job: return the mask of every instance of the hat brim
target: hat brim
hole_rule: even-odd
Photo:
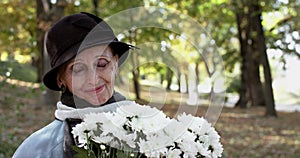
[[[76,55],[77,54],[83,51],[83,49],[81,49],[80,52],[79,52],[74,55],[71,56],[69,55],[73,53],[64,53],[60,58],[61,61],[65,61],[60,64],[56,65],[53,67],[44,75],[43,80],[44,85],[50,89],[56,91],[60,91],[60,87],[58,87],[57,82],[57,75],[60,67],[75,57]],[[130,49],[134,48],[134,46],[118,41],[115,41],[108,43],[112,50],[115,55],[118,55],[119,58],[118,62],[118,66],[119,66],[126,60],[128,56],[129,50]],[[81,46],[80,42],[66,51],[75,51],[77,52],[80,48],[80,44]],[[99,45],[103,45],[104,43],[100,44],[96,44]]]

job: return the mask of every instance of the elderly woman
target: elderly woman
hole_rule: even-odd
[[[70,131],[72,127],[81,121],[81,114],[85,112],[96,111],[113,111],[119,105],[115,103],[126,98],[114,91],[114,82],[118,67],[126,58],[129,50],[133,47],[128,44],[118,41],[112,30],[108,24],[98,17],[88,13],[80,13],[65,17],[55,24],[49,31],[46,37],[46,47],[50,58],[51,68],[45,75],[43,79],[44,84],[50,89],[62,92],[61,99],[57,104],[58,108],[55,113],[56,119],[51,123],[45,127],[34,133],[23,142],[12,157],[19,158],[35,158],[39,157],[48,158],[71,157],[75,154],[71,147],[76,144]]]

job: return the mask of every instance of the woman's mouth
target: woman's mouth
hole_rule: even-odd
[[[105,87],[103,86],[105,85],[100,85],[102,86],[94,87],[96,88],[86,90],[87,93],[92,93],[93,94],[101,92]]]

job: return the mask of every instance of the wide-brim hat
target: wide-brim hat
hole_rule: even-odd
[[[114,34],[114,33],[110,26],[104,21],[100,18],[94,15],[87,13],[82,12],[82,13],[75,14],[67,16],[58,21],[48,32],[45,39],[46,41],[46,50],[49,56],[50,60],[51,69],[45,74],[43,78],[43,82],[45,86],[52,90],[59,91],[60,89],[57,84],[57,74],[60,67],[75,57],[79,53],[84,50],[91,47],[99,45],[106,45],[110,46],[114,55],[117,54],[119,58],[119,65],[123,63],[126,58],[127,58],[129,49],[133,48],[133,46],[129,44],[119,41]]]

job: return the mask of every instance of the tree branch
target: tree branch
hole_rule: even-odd
[[[271,32],[277,27],[285,23],[295,17],[291,15],[289,15],[285,17],[276,23],[269,31]]]

